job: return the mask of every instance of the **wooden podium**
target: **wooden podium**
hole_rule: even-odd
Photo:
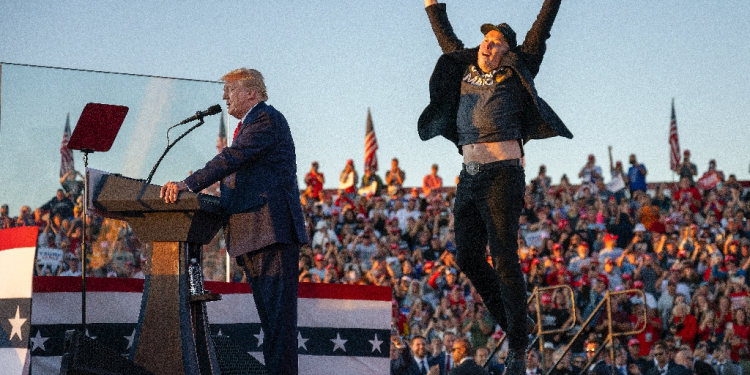
[[[205,302],[220,299],[219,295],[211,294],[203,289],[201,245],[209,243],[222,226],[222,208],[217,197],[187,192],[181,193],[176,203],[167,204],[159,196],[160,186],[147,184],[143,181],[105,173],[98,181],[92,180],[91,192],[94,208],[106,217],[127,221],[140,240],[151,243],[146,253],[148,260],[144,268],[145,281],[139,320],[130,357],[135,363],[157,375],[210,374],[220,374],[219,367],[210,334],[206,311]]]

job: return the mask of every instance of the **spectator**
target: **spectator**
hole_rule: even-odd
[[[399,168],[399,162],[397,158],[393,158],[391,162],[391,168],[386,174],[385,180],[387,187],[387,192],[389,196],[393,196],[397,194],[397,192],[401,190],[405,180],[405,172]]]
[[[64,190],[66,195],[72,197],[73,200],[76,200],[83,192],[84,182],[82,181],[83,177],[80,172],[73,169],[69,169],[60,179],[59,182]],[[76,180],[77,176],[81,178],[81,180]]]
[[[628,170],[628,179],[631,196],[633,196],[635,191],[639,191],[646,192],[647,189],[646,178],[647,171],[644,165],[638,162],[636,158],[635,154],[630,154],[629,160],[630,166]]]
[[[611,144],[608,148],[609,163],[610,167],[611,178],[612,178],[610,182],[607,186],[609,190],[616,194],[615,197],[617,201],[618,201],[624,197],[625,188],[628,184],[628,177],[623,170],[622,162],[618,160],[613,166],[612,148]]]
[[[449,373],[452,375],[468,375],[470,374],[485,375],[489,373],[485,370],[476,363],[473,358],[474,352],[470,341],[466,339],[458,339],[454,345],[452,353],[453,361],[458,365]]]
[[[701,205],[701,195],[697,188],[691,185],[691,180],[687,177],[682,176],[680,180],[679,189],[674,192],[673,197],[673,201],[678,202],[679,207],[688,207],[692,213],[697,213]]]
[[[742,368],[731,360],[730,355],[730,344],[726,343],[722,343],[714,350],[712,366],[717,375],[742,375]]]
[[[345,194],[351,199],[355,195],[356,191],[356,186],[358,178],[357,172],[355,171],[354,164],[352,159],[348,159],[344,169],[340,174],[338,191],[339,195]]]
[[[667,375],[693,375],[692,366],[693,368],[693,362],[692,353],[688,353],[688,351],[683,350],[679,350],[676,355],[674,361],[676,365],[669,367],[671,368],[667,371]]]
[[[69,218],[73,216],[73,211],[74,203],[67,197],[62,189],[58,189],[55,197],[40,207],[44,211],[49,211],[51,217],[56,215],[62,218]]]
[[[708,169],[698,181],[700,187],[704,192],[713,191],[719,186],[719,184],[725,182],[724,173],[716,169],[716,159],[710,159]]]
[[[551,178],[546,175],[546,166],[542,164],[539,168],[538,176],[534,178],[531,182],[531,194],[536,204],[540,204],[544,203],[547,199],[547,195],[550,189],[551,185]]]
[[[35,222],[34,218],[31,212],[31,208],[27,205],[21,207],[19,216],[16,220],[15,226],[21,227],[24,226],[34,226]]]
[[[317,161],[313,161],[311,165],[310,171],[305,175],[304,179],[307,186],[304,194],[306,197],[315,201],[321,199],[321,195],[320,195],[323,190],[323,186],[325,182],[325,178],[323,173],[319,171],[319,164]]]
[[[680,179],[687,178],[692,186],[693,180],[693,176],[697,176],[697,169],[696,165],[690,162],[690,158],[691,154],[689,150],[685,149],[683,153],[683,161],[678,165],[677,169]]]
[[[707,344],[704,342],[699,342],[696,346],[693,352],[694,361],[693,365],[694,373],[697,375],[717,375],[714,369],[709,362],[710,360],[707,349]],[[683,346],[683,350],[689,350],[684,345]]]
[[[337,247],[340,246],[340,242],[336,234],[333,230],[329,229],[328,224],[325,220],[319,220],[315,227],[316,231],[312,238],[311,246],[315,247],[317,246],[323,248],[330,242],[336,245]]]
[[[670,368],[676,365],[669,360],[668,346],[665,341],[657,341],[654,345],[652,353],[654,358],[653,361],[645,373],[645,375],[666,375]]]
[[[442,191],[443,182],[441,177],[437,175],[438,169],[438,165],[434,163],[431,167],[431,173],[424,176],[423,181],[422,190],[425,197],[429,197],[433,192],[436,194],[440,194]]]
[[[444,333],[442,341],[440,341],[440,346],[442,350],[431,358],[431,364],[439,366],[439,374],[444,375],[451,371],[456,366],[452,354],[456,338],[456,334],[449,332]]]
[[[65,271],[61,273],[60,272],[60,276],[81,276],[82,272],[79,268],[79,259],[74,256],[73,256],[71,257],[70,257],[67,264],[69,268]]]
[[[0,208],[0,229],[5,229],[10,228],[15,226],[15,221],[17,221],[10,217],[9,216],[9,208],[7,204],[3,204]]]
[[[595,163],[595,157],[592,153],[588,155],[587,162],[584,166],[580,171],[578,175],[582,182],[582,186],[588,186],[590,187],[595,185],[597,181],[603,179],[601,167],[597,166]]]
[[[361,195],[373,195],[382,200],[380,196],[382,191],[384,187],[382,179],[372,170],[370,166],[366,166],[364,174],[360,185],[361,187],[358,192]]]

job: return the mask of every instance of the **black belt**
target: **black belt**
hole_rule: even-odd
[[[481,164],[475,161],[472,161],[466,164],[463,164],[463,170],[467,172],[470,175],[475,175],[482,171],[489,170],[496,167],[513,166],[522,166],[521,159],[507,159],[509,160],[504,160]]]

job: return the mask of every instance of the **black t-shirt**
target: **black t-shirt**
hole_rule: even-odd
[[[461,93],[457,118],[459,145],[487,142],[497,142],[523,138],[522,130],[526,105],[531,100],[530,95],[513,69],[506,67],[501,67],[488,73],[484,73],[474,65],[470,65],[465,72],[461,85]]]

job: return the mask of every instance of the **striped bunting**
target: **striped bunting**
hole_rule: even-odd
[[[0,365],[0,374],[28,374],[28,348],[30,336],[30,329],[33,265],[38,231],[38,227],[20,227],[0,230],[0,274],[3,280],[0,284]]]
[[[298,316],[298,348],[300,372],[308,374],[329,374],[333,367],[342,373],[383,374],[389,371],[389,350],[391,289],[381,287],[302,283],[299,289]],[[59,374],[60,359],[63,353],[64,334],[66,330],[79,328],[80,316],[80,278],[36,277],[34,281],[34,314],[32,318],[32,364],[34,374]],[[98,342],[126,355],[131,350],[141,300],[143,281],[132,279],[104,279],[88,278],[87,283],[87,334]],[[227,336],[243,349],[262,361],[263,336],[252,296],[248,284],[206,282],[206,289],[223,295],[223,300],[207,304],[212,334]]]

